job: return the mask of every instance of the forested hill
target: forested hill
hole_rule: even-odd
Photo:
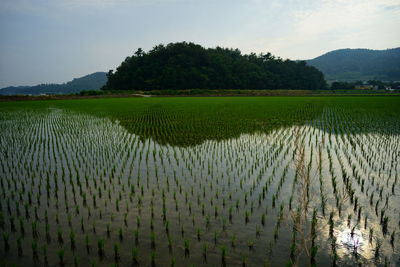
[[[72,80],[66,83],[60,84],[42,84],[34,86],[7,87],[0,90],[0,95],[6,95],[29,94],[33,95],[44,94],[62,94],[77,93],[83,90],[99,90],[106,82],[107,78],[105,72],[96,72],[91,74],[78,78]]]
[[[380,50],[358,49],[342,49],[329,52],[314,59],[306,61],[308,64],[317,68],[323,72],[327,80],[352,81],[361,80],[365,81],[370,80],[399,81],[400,79],[400,48],[393,48],[395,49]]]
[[[237,49],[215,48],[204,48],[198,44],[182,42],[165,45],[158,45],[146,53],[142,49],[138,49],[135,54],[125,59],[113,74],[112,70],[108,74],[108,80],[103,89],[112,90],[195,89],[324,89],[326,85],[323,74],[314,67],[307,66],[305,62],[298,62],[276,58],[269,53],[258,55],[254,54],[244,55]]]

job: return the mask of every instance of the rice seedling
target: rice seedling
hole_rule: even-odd
[[[18,256],[22,256],[23,255],[22,242],[21,238],[20,236],[17,240],[17,244]],[[6,245],[5,248],[7,251]]]
[[[107,224],[106,226],[107,236],[110,237],[110,231],[111,233],[110,228],[110,224]]]
[[[76,246],[75,241],[75,234],[72,230],[70,233],[70,241],[72,250],[74,250]]]
[[[375,250],[374,255],[376,261],[380,256],[382,243],[380,239],[377,239],[376,242]]]
[[[135,242],[137,245],[139,242],[139,232],[137,228],[134,232]]]
[[[10,248],[9,241],[9,235],[7,233],[3,232],[3,240],[5,249],[7,252]]]
[[[248,241],[247,245],[249,250],[253,250],[254,246],[254,241]]]
[[[132,250],[132,260],[133,264],[137,264],[139,263],[139,259],[138,257],[139,253],[138,248],[134,247]]]
[[[59,259],[59,263],[60,265],[64,265],[64,255],[65,253],[63,249],[59,249],[61,250],[58,250],[57,254]]]
[[[64,242],[63,235],[61,228],[58,228],[57,232],[58,242],[61,244]]]
[[[241,266],[243,267],[247,266],[247,256],[243,255],[241,257]]]
[[[151,254],[151,266],[154,266],[152,267],[156,266],[155,261],[155,255],[156,255],[154,251],[152,251]]]
[[[208,248],[207,244],[203,244],[203,249],[202,253],[204,261],[208,262],[207,261],[207,252]]]
[[[42,251],[43,249],[43,261],[45,266],[48,266],[48,260],[47,251],[47,247],[48,246],[44,245]]]
[[[36,240],[33,240],[32,243],[31,248],[32,246],[32,250],[33,258],[36,259],[38,258],[38,246]]]
[[[221,248],[221,260],[223,265],[227,264],[226,263],[226,248],[227,247],[223,246]]]
[[[184,242],[184,246],[185,256],[189,256],[190,254],[190,245],[188,240],[185,240]]]
[[[118,244],[114,244],[114,256],[115,262],[118,262],[120,258],[119,249],[119,248]]]
[[[119,228],[119,235],[118,235],[121,242],[123,239],[123,233],[122,228]]]
[[[89,254],[90,248],[89,240],[89,236],[87,234],[85,237],[85,245],[87,253]]]
[[[150,235],[151,244],[151,248],[154,250],[156,246],[155,237],[155,233],[152,231]]]
[[[102,257],[103,257],[104,253],[104,241],[101,239],[99,239],[97,243],[98,251],[99,256]]]
[[[197,240],[200,241],[201,239],[201,232],[200,228],[197,228]]]
[[[393,231],[390,237],[390,243],[393,249],[394,246],[395,238],[395,231]]]

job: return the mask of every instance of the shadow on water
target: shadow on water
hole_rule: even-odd
[[[295,125],[302,125],[312,122],[315,127],[335,133],[348,133],[352,134],[365,133],[379,133],[398,134],[400,130],[399,122],[400,110],[400,97],[377,97],[373,98],[363,97],[354,98],[348,97],[319,98],[305,97],[288,97],[250,98],[167,98],[139,99],[107,101],[101,107],[102,111],[96,111],[96,105],[82,110],[92,114],[102,114],[119,123],[130,132],[145,138],[151,138],[161,144],[167,144],[179,146],[190,146],[200,144],[207,140],[225,140],[231,138],[238,137],[242,134],[265,133],[284,127],[289,127]]]
[[[12,108],[24,108],[42,110],[50,107],[86,113],[92,115],[109,118],[122,126],[130,132],[145,139],[150,138],[161,144],[166,144],[185,147],[200,144],[207,140],[225,140],[231,138],[238,137],[242,134],[265,133],[281,128],[312,123],[314,127],[334,133],[356,134],[361,133],[380,133],[399,134],[400,97],[223,97],[219,98],[201,97],[182,97],[180,98],[144,98],[90,99],[55,101],[43,101],[19,103],[3,107],[4,110]]]

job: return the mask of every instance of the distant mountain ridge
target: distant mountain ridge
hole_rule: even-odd
[[[0,95],[7,95],[28,94],[32,95],[47,94],[61,94],[78,93],[83,90],[99,90],[107,81],[106,72],[97,72],[78,78],[76,78],[71,81],[61,84],[42,84],[34,86],[13,86],[0,89]]]
[[[396,48],[383,50],[357,49],[341,49],[332,51],[310,60],[307,60],[307,64],[315,67],[324,73],[325,78],[329,81],[353,81],[360,80],[364,81],[371,80],[396,81],[400,81],[400,47]]]

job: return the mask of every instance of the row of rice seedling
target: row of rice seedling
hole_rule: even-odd
[[[394,119],[391,127],[381,128],[367,123],[368,117],[359,116],[355,121],[344,107],[326,107],[322,114],[305,125],[279,128],[267,133],[243,134],[237,137],[220,140],[208,140],[192,146],[177,146],[156,141],[157,137],[170,134],[176,130],[165,130],[172,124],[178,125],[182,117],[160,108],[150,114],[146,111],[134,116],[133,126],[149,133],[141,135],[130,134],[121,124],[106,117],[99,117],[67,110],[55,109],[38,112],[3,112],[0,123],[1,137],[0,189],[1,205],[0,224],[3,240],[1,248],[6,263],[28,264],[34,261],[41,265],[91,265],[127,264],[186,266],[230,265],[258,266],[263,263],[275,265],[363,264],[373,261],[377,264],[394,263],[398,260],[398,231],[400,220],[397,210],[400,202],[397,175],[400,171],[399,161],[398,132],[399,122]],[[185,126],[174,126],[185,132]]]

